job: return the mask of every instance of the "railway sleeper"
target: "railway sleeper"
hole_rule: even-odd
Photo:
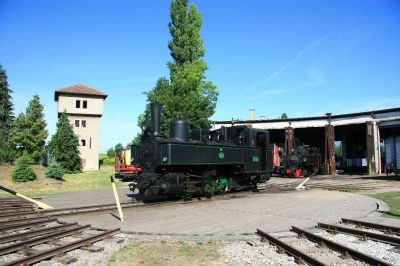
[[[88,251],[93,253],[100,252],[104,250],[104,247],[96,246],[94,246],[94,245],[90,243],[91,244],[88,244],[80,248],[80,249]]]
[[[66,253],[61,253],[58,255],[56,255],[53,259],[57,262],[62,264],[65,265],[71,264],[77,262],[78,260],[77,258],[66,255],[64,254]]]
[[[17,251],[16,253],[19,254],[26,256],[31,256],[36,254],[40,252],[41,251],[33,248],[26,247],[22,249]]]

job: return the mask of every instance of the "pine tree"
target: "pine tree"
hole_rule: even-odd
[[[13,106],[11,94],[12,90],[9,89],[9,85],[7,79],[7,74],[0,63],[0,141],[7,142],[9,138],[11,129],[12,123],[14,119]]]
[[[44,107],[41,105],[39,95],[34,95],[32,100],[30,101],[26,110],[25,114],[20,114],[17,118],[14,124],[13,136],[12,136],[15,146],[19,147],[19,151],[24,151],[28,153],[37,164],[45,153],[45,141],[48,135],[48,131],[46,129],[46,123],[43,111]]]
[[[164,78],[159,79],[154,89],[147,93],[147,102],[145,112],[139,116],[138,121],[139,126],[142,126],[144,122],[150,118],[150,104],[155,102],[163,104],[161,132],[164,136],[168,136],[169,120],[176,118],[185,119],[190,123],[191,128],[200,127],[206,128],[210,126],[209,117],[213,115],[215,111],[218,94],[216,87],[212,82],[206,80],[205,73],[207,69],[207,65],[204,60],[205,51],[200,34],[200,30],[202,23],[202,19],[194,3],[189,8],[187,0],[176,0],[171,3],[171,11],[170,13],[171,21],[168,26],[173,39],[168,44],[173,61],[167,63],[170,73],[170,81]],[[133,142],[137,142],[140,135],[140,133]]]
[[[35,173],[30,165],[31,161],[31,159],[25,152],[17,161],[16,166],[12,173],[12,177],[13,181],[18,182],[34,181],[37,177]]]
[[[20,113],[15,120],[13,124],[11,140],[12,144],[16,149],[19,155],[22,155],[23,153],[26,149],[26,144],[28,136],[28,129],[26,117],[24,113]]]
[[[51,154],[57,163],[68,173],[73,173],[80,172],[82,168],[81,161],[79,155],[79,148],[78,150],[79,141],[78,137],[74,134],[72,125],[71,125],[65,112],[61,114],[58,121],[56,133],[53,135],[51,140],[49,144],[49,149]]]
[[[4,163],[8,163],[14,161],[15,157],[15,153],[13,148],[10,142],[10,137],[11,133],[12,125],[14,118],[12,98],[11,96],[12,90],[9,89],[9,85],[7,79],[7,73],[0,63],[0,164]]]

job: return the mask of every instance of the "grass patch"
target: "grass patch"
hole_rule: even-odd
[[[65,174],[62,180],[57,180],[45,177],[46,168],[38,165],[34,165],[32,166],[38,178],[34,181],[23,182],[21,183],[13,182],[11,178],[11,173],[15,166],[0,166],[0,183],[6,187],[29,196],[42,196],[70,192],[103,189],[111,189],[110,175],[114,175],[114,168],[111,166],[102,166],[99,171],[92,171],[75,174]],[[8,197],[12,196],[11,194],[1,191],[0,192],[0,197]],[[124,183],[118,180],[116,180],[117,187],[125,187]]]
[[[125,246],[111,257],[108,262],[108,265],[116,265],[120,266],[127,265],[163,265],[167,266],[194,265],[224,265],[223,258],[218,254],[217,250],[222,247],[221,243],[210,241],[206,243],[198,244],[200,242],[172,241],[168,241],[162,240],[160,241],[145,241],[132,243]]]
[[[386,217],[391,218],[400,219],[400,191],[396,191],[392,192],[388,192],[375,194],[369,195],[375,198],[379,199],[383,201],[389,205],[389,212],[385,214]]]

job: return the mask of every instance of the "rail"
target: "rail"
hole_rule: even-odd
[[[266,239],[272,244],[283,250],[296,258],[296,259],[299,264],[305,262],[311,265],[320,266],[324,266],[328,265],[316,259],[297,249],[287,244],[259,229],[257,229],[257,234]]]
[[[320,227],[329,230],[327,231],[337,232],[341,232],[343,233],[361,237],[365,239],[370,239],[382,242],[396,246],[400,245],[400,238],[383,234],[375,233],[362,230],[335,225],[322,223],[318,223],[318,227]]]
[[[343,223],[353,224],[364,227],[374,229],[383,230],[389,233],[393,233],[399,235],[400,235],[400,227],[396,227],[387,225],[374,223],[370,222],[356,220],[344,218],[341,219]]]
[[[319,244],[324,244],[328,247],[330,248],[338,251],[345,255],[349,255],[352,257],[365,262],[372,265],[388,266],[392,265],[382,260],[381,260],[355,250],[348,247],[322,237],[294,226],[293,225],[291,231],[296,232],[299,236],[303,236],[310,240]]]

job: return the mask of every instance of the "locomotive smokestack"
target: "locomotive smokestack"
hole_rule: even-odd
[[[161,113],[162,105],[157,103],[153,103],[152,105],[151,103],[151,117],[153,128],[153,135],[156,136],[161,136],[160,131],[161,117]]]

